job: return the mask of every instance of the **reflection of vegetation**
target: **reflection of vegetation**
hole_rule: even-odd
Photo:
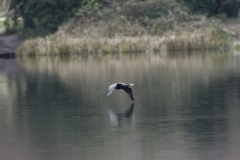
[[[48,144],[59,144],[59,138],[67,134],[65,133],[72,133],[71,136],[67,137],[67,141],[73,143],[77,142],[82,140],[77,138],[80,136],[85,136],[85,134],[93,139],[87,139],[91,142],[91,140],[95,140],[92,135],[96,132],[92,132],[94,129],[99,130],[101,126],[94,126],[89,125],[94,122],[96,123],[100,121],[101,117],[94,114],[95,112],[100,113],[100,108],[93,106],[91,102],[87,100],[87,96],[83,94],[83,89],[79,88],[77,92],[70,92],[68,87],[59,81],[59,76],[53,73],[51,74],[35,72],[28,74],[25,80],[26,82],[26,90],[24,96],[19,94],[21,100],[24,100],[24,108],[19,107],[17,112],[21,117],[21,113],[27,110],[28,124],[31,139],[35,142],[44,142],[45,145],[48,146]],[[44,146],[36,144],[41,150]],[[89,105],[85,108],[84,104]]]
[[[180,60],[173,57],[169,58],[163,58],[159,55],[153,55],[149,56],[145,55],[128,55],[125,54],[121,55],[109,55],[100,57],[90,58],[78,57],[66,59],[62,58],[46,58],[40,57],[33,60],[23,59],[19,60],[29,71],[34,72],[38,70],[43,73],[47,70],[51,73],[57,74],[64,83],[73,89],[77,91],[76,86],[83,87],[88,85],[88,92],[91,92],[94,96],[101,95],[102,97],[102,90],[106,90],[106,86],[114,82],[120,81],[125,82],[147,83],[151,86],[151,83],[158,83],[160,74],[167,74],[168,70],[176,72],[175,77],[163,78],[161,81],[166,81],[171,86],[173,86],[171,92],[176,92],[176,88],[181,91],[181,87],[185,87],[190,88],[191,83],[183,81],[180,85],[178,80],[179,78],[184,79],[183,77],[191,75],[191,80],[201,80],[207,83],[213,72],[222,72],[220,65],[229,65],[222,62],[226,62],[227,55],[223,54],[212,54],[212,56],[201,56],[193,55],[187,58],[183,58]],[[150,82],[146,74],[151,74],[155,81]],[[215,68],[219,65],[219,71]],[[157,89],[152,87],[153,91]],[[157,71],[156,68],[162,69]],[[98,85],[101,81],[102,85]],[[111,76],[111,79],[107,78]]]
[[[227,117],[223,116],[227,111],[225,102],[229,93],[228,94],[228,90],[232,90],[235,86],[231,86],[228,80],[224,77],[217,80],[209,80],[208,84],[197,84],[201,86],[196,90],[192,90],[190,94],[192,99],[187,104],[182,110],[182,116],[187,117],[193,120],[184,123],[183,125],[186,130],[191,134],[195,134],[196,140],[203,144],[212,143],[211,141],[215,141],[215,139],[220,137],[213,137],[219,132],[226,132],[227,128]]]
[[[107,87],[114,82],[135,82],[134,91],[136,99],[136,106],[134,111],[135,117],[133,125],[137,125],[134,129],[134,141],[140,142],[141,146],[147,151],[148,145],[154,146],[164,145],[168,142],[175,146],[180,140],[185,141],[190,143],[196,140],[197,144],[204,145],[214,144],[217,138],[222,138],[225,143],[223,135],[227,133],[228,111],[224,100],[232,100],[232,96],[226,96],[230,91],[233,95],[237,94],[231,91],[239,79],[229,79],[229,69],[235,68],[239,68],[239,64],[228,60],[227,54],[210,54],[209,52],[207,56],[194,54],[184,57],[164,57],[160,55],[129,55],[125,54],[115,55],[110,54],[106,56],[98,57],[79,57],[57,58],[41,57],[34,59],[17,59],[27,70],[27,75],[22,75],[25,86],[24,92],[18,92],[19,103],[15,103],[16,107],[14,113],[20,116],[23,112],[26,118],[24,122],[17,123],[27,123],[30,136],[32,141],[37,142],[36,146],[42,149],[53,144],[77,144],[81,149],[90,146],[101,146],[106,137],[110,141],[126,139],[125,138],[132,134],[124,130],[126,126],[122,125],[121,132],[115,132],[120,135],[109,136],[109,126],[105,126],[107,121],[106,105],[114,101],[114,109],[120,106],[123,110],[127,110],[123,106],[129,106],[128,97],[123,93],[116,93],[109,99],[106,98]],[[130,109],[126,115],[132,115],[132,110]],[[218,130],[222,135],[217,134]],[[15,78],[10,81],[15,82]],[[135,144],[139,147],[139,143]]]

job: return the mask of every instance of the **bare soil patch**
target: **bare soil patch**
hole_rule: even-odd
[[[15,52],[20,45],[23,41],[22,37],[21,39],[20,36],[17,34],[13,34],[15,35],[1,35],[0,38],[0,54],[12,53],[16,53]]]

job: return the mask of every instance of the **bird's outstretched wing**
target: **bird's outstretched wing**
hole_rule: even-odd
[[[111,95],[117,85],[116,83],[111,85],[110,84],[108,91],[107,96]]]
[[[132,93],[132,89],[129,87],[123,87],[125,88],[121,88],[127,93],[128,93],[128,94],[132,101],[134,101],[134,98]]]

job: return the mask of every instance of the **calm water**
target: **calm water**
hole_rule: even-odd
[[[240,158],[240,55],[222,53],[210,54],[173,56],[153,55],[126,55],[94,57],[46,58],[7,60],[0,60],[0,160],[7,160],[129,160],[236,160]],[[134,83],[133,92],[136,103],[132,103],[127,94],[122,91],[114,91],[111,96],[106,97],[108,86],[115,82]]]

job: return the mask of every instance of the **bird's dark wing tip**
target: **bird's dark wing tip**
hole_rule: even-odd
[[[122,88],[129,96],[132,101],[134,101],[134,98],[132,93],[132,89],[129,87],[124,87],[126,88]]]
[[[134,99],[133,95],[132,90],[133,89],[129,88],[129,92],[128,93],[132,101],[134,101]]]

